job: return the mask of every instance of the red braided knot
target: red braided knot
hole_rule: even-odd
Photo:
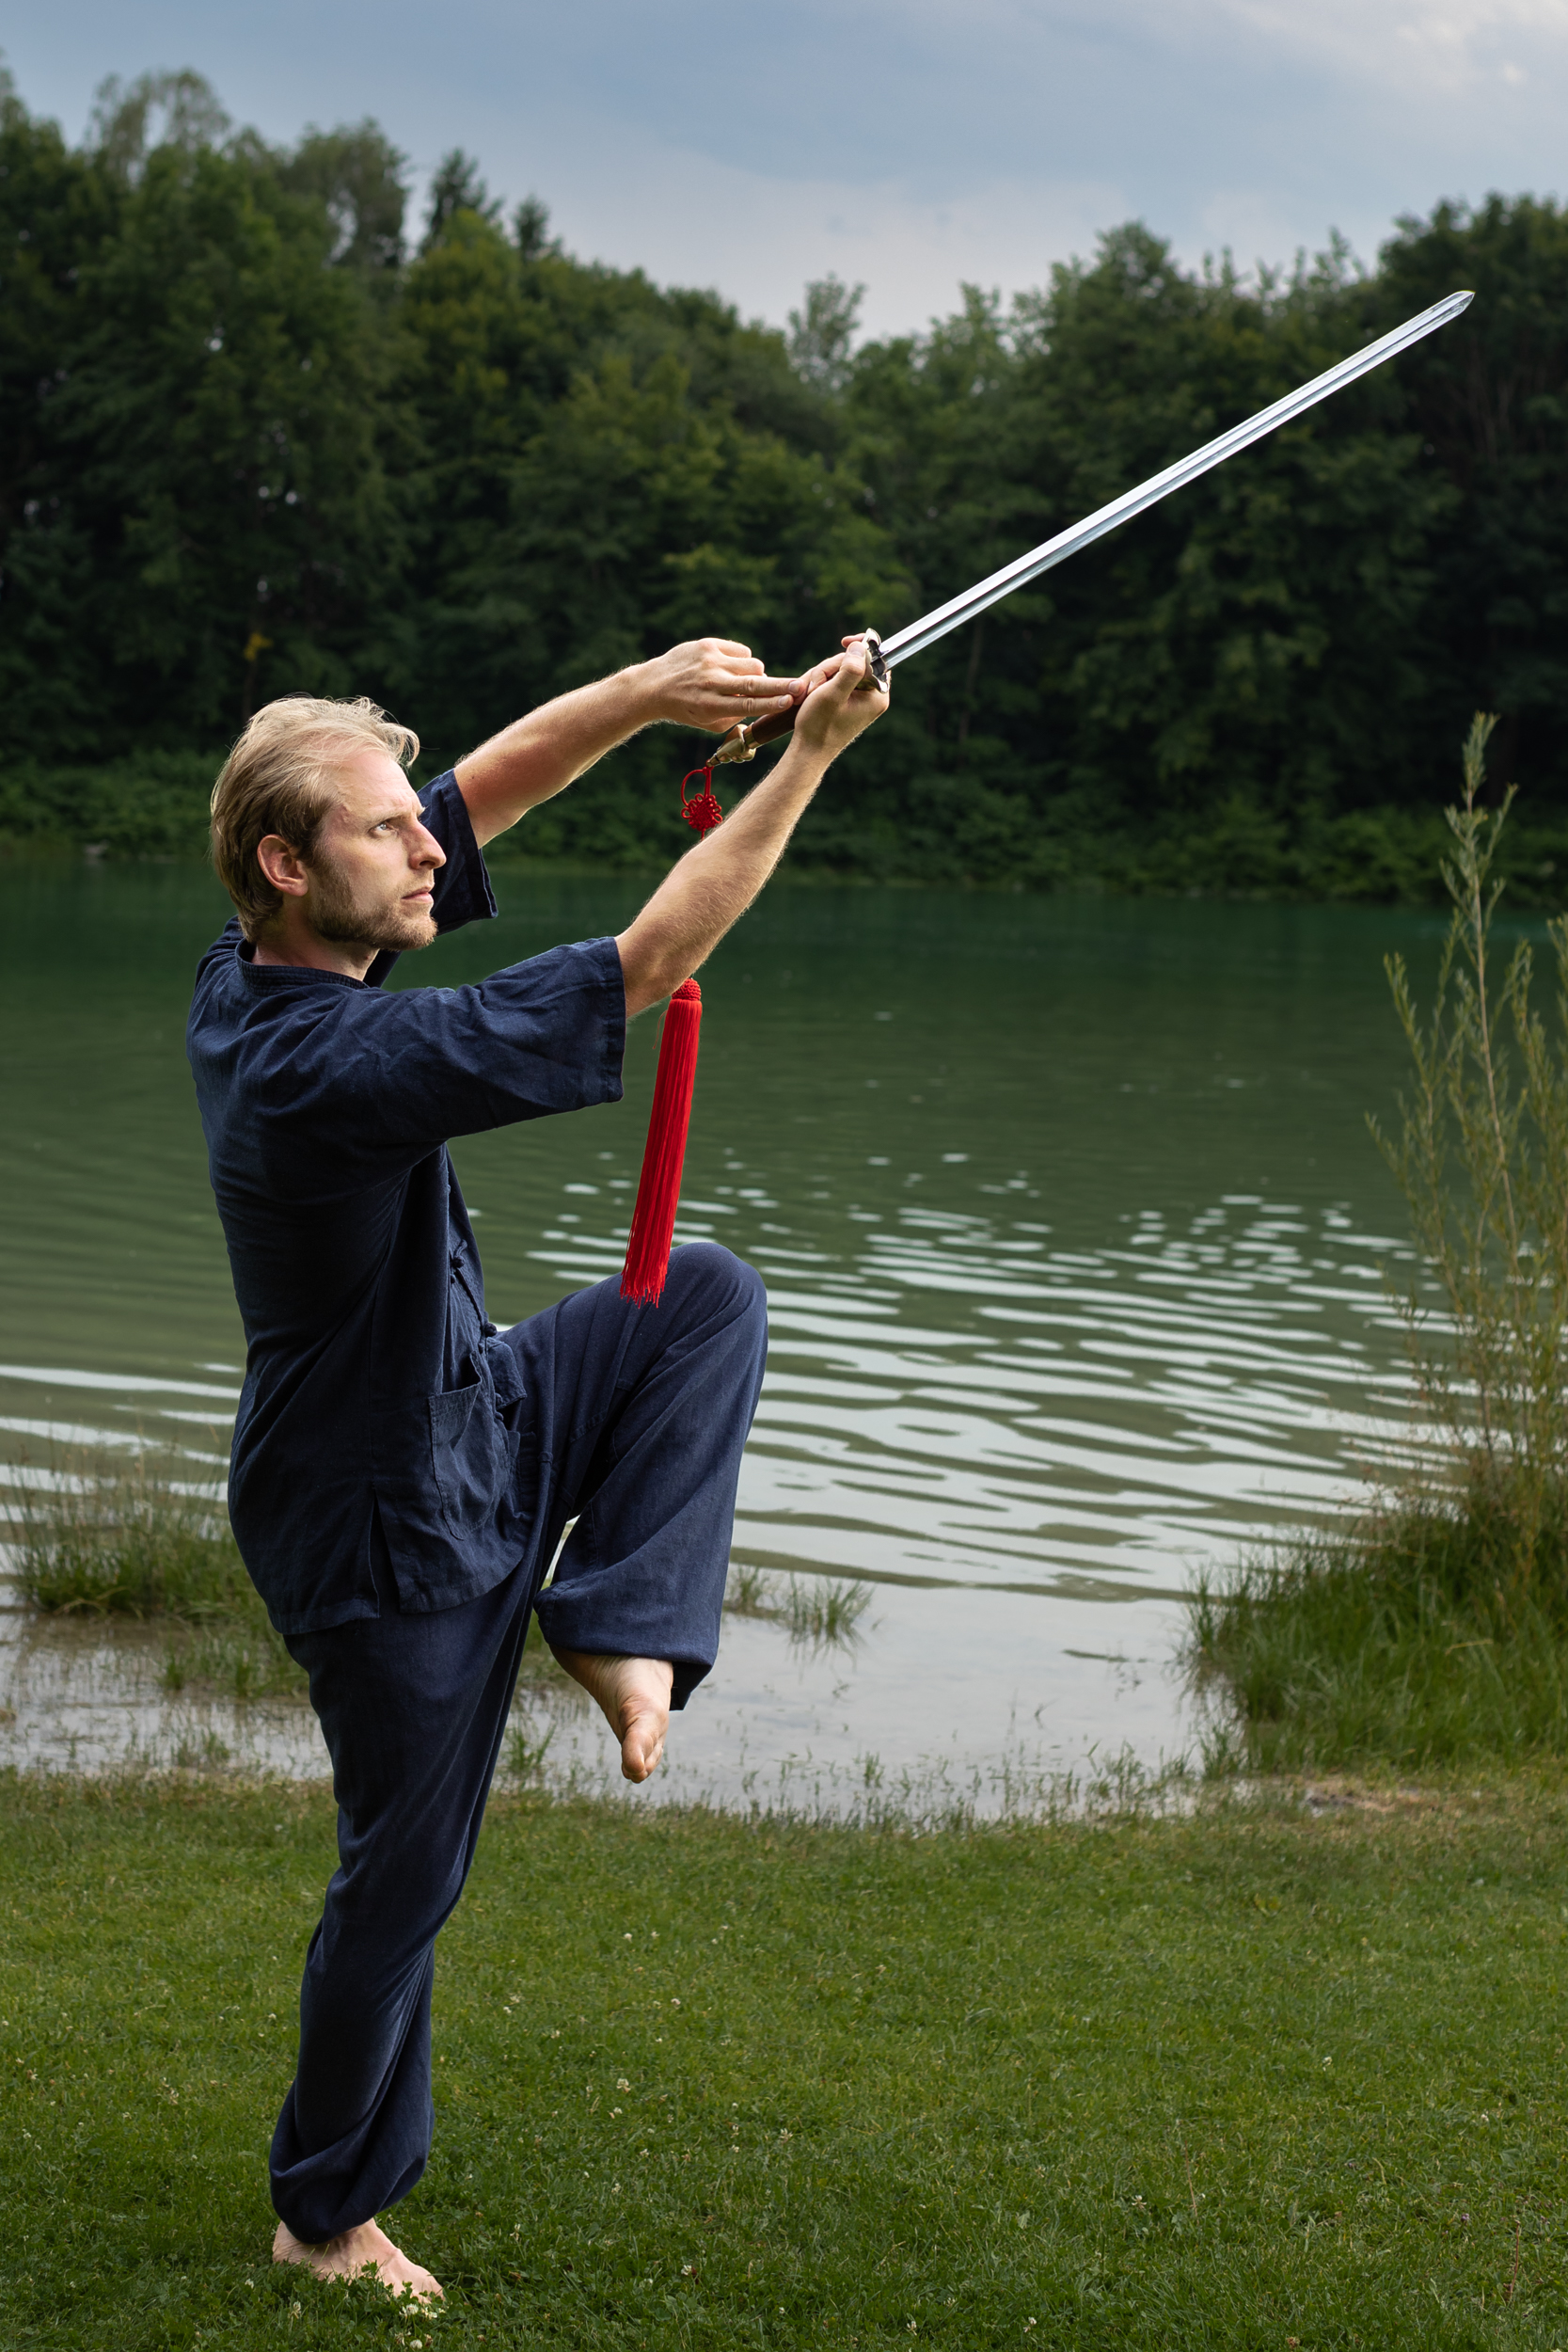
[[[712,789],[711,764],[688,772],[682,781],[682,815],[701,837],[722,822],[723,813]],[[702,792],[688,799],[687,787],[694,776],[701,778],[705,787]]]

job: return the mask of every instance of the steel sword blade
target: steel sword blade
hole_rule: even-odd
[[[921,651],[1029,580],[1064,561],[1096,540],[1460,315],[1473,300],[1473,293],[1461,290],[1425,310],[1265,408],[885,640],[879,649],[889,669]]]

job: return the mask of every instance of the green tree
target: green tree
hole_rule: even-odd
[[[277,160],[278,183],[289,192],[315,199],[325,208],[334,231],[329,260],[334,266],[364,272],[374,284],[395,294],[404,260],[407,160],[369,119],[357,125],[326,132],[309,129],[293,153]]]
[[[467,214],[491,226],[499,222],[503,209],[499,199],[491,199],[476,161],[460,149],[453,149],[439,161],[432,180],[423,248],[426,252],[441,242],[458,215]]]
[[[24,535],[29,628],[10,643],[4,725],[12,740],[45,752],[114,751],[131,741],[217,744],[236,726],[258,691],[345,691],[356,683],[371,590],[397,551],[379,451],[388,362],[384,334],[356,275],[330,268],[334,229],[325,203],[290,194],[272,172],[198,143],[157,146],[131,176],[97,162],[89,174],[113,208],[115,230],[81,258],[57,331],[65,366],[37,421],[43,465],[53,483],[46,529]],[[58,680],[90,665],[93,681],[82,703],[61,709]]]
[[[150,151],[168,146],[189,153],[219,144],[231,124],[214,92],[202,76],[189,70],[144,73],[128,87],[112,75],[98,87],[87,143],[104,175],[124,186],[140,178]]]
[[[78,597],[87,577],[89,552],[72,506],[71,476],[55,445],[55,420],[69,386],[78,330],[80,271],[112,236],[119,207],[116,192],[84,157],[69,151],[56,125],[31,120],[0,69],[0,726],[12,750],[37,748],[67,755],[97,749],[95,652],[78,626]]]
[[[440,217],[406,280],[407,398],[420,419],[426,462],[405,487],[417,523],[420,602],[407,618],[397,691],[447,756],[531,699],[654,651],[672,636],[711,628],[756,640],[779,664],[814,659],[861,610],[867,586],[897,570],[860,488],[832,455],[819,396],[799,382],[781,336],[747,326],[712,295],[660,292],[641,276],[582,267],[544,239],[544,222],[531,212],[516,240],[478,206],[459,205]],[[646,747],[623,757],[617,774],[638,774],[654,756]],[[547,825],[576,840],[577,816],[552,810]]]
[[[1536,842],[1511,827],[1515,893],[1544,888],[1567,813],[1568,215],[1550,203],[1499,198],[1402,223],[1370,276],[1337,249],[1283,276],[1185,270],[1147,226],[1129,224],[1008,307],[973,289],[925,335],[856,342],[859,292],[832,278],[809,285],[785,334],[745,320],[715,295],[574,259],[533,196],[508,213],[461,150],[439,164],[417,252],[405,241],[406,163],[373,122],[309,132],[289,151],[235,129],[201,77],[185,71],[104,85],[82,151],[0,86],[0,742],[44,764],[216,749],[256,699],[293,688],[371,691],[414,720],[444,760],[533,700],[693,630],[742,636],[778,668],[806,664],[866,621],[890,631],[1460,283],[1478,290],[1466,319],[947,639],[898,675],[893,711],[801,827],[797,854],[835,868],[939,878],[1393,893],[1425,885],[1420,830],[1451,731],[1478,703],[1503,710],[1497,746],[1525,785]],[[530,844],[635,860],[675,842],[671,748],[648,738],[527,829]]]
[[[1427,470],[1450,486],[1459,505],[1436,555],[1437,584],[1430,617],[1430,652],[1421,664],[1427,690],[1407,790],[1438,770],[1441,754],[1477,706],[1502,714],[1491,755],[1497,771],[1520,779],[1531,809],[1568,799],[1568,210],[1550,201],[1493,196],[1477,209],[1442,203],[1428,221],[1406,219],[1383,252],[1374,295],[1378,324],[1407,314],[1460,286],[1475,289],[1476,301],[1459,322],[1405,357],[1399,369],[1406,428],[1417,437]]]
[[[804,379],[828,394],[841,392],[849,377],[852,347],[860,308],[865,290],[863,283],[851,289],[832,273],[828,278],[808,283],[802,309],[789,312],[789,357],[792,364]]]

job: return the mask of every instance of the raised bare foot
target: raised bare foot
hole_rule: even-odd
[[[650,1777],[662,1756],[668,1728],[673,1680],[672,1662],[620,1655],[591,1653],[562,1648],[552,1650],[560,1665],[595,1698],[621,1744],[623,1775],[639,1783]]]
[[[273,2261],[298,2264],[321,2278],[349,2280],[371,2268],[392,2295],[409,2294],[421,2302],[443,2297],[443,2288],[430,2272],[409,2260],[373,2221],[367,2222],[318,2246],[300,2241],[279,2221],[274,2243]]]

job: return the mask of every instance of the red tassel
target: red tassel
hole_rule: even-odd
[[[636,1204],[632,1217],[621,1285],[621,1295],[640,1306],[657,1305],[664,1288],[679,1196],[694,1082],[702,1009],[700,988],[689,978],[673,993],[667,1009],[660,1042],[654,1097]],[[722,821],[722,811],[712,790],[711,766],[705,765],[682,778],[682,814],[702,838]],[[686,787],[697,777],[705,788],[688,800]]]
[[[672,994],[663,1025],[650,1121],[622,1278],[621,1296],[640,1305],[657,1306],[665,1283],[678,1202],[694,1083],[702,1009],[700,988],[689,978]]]

